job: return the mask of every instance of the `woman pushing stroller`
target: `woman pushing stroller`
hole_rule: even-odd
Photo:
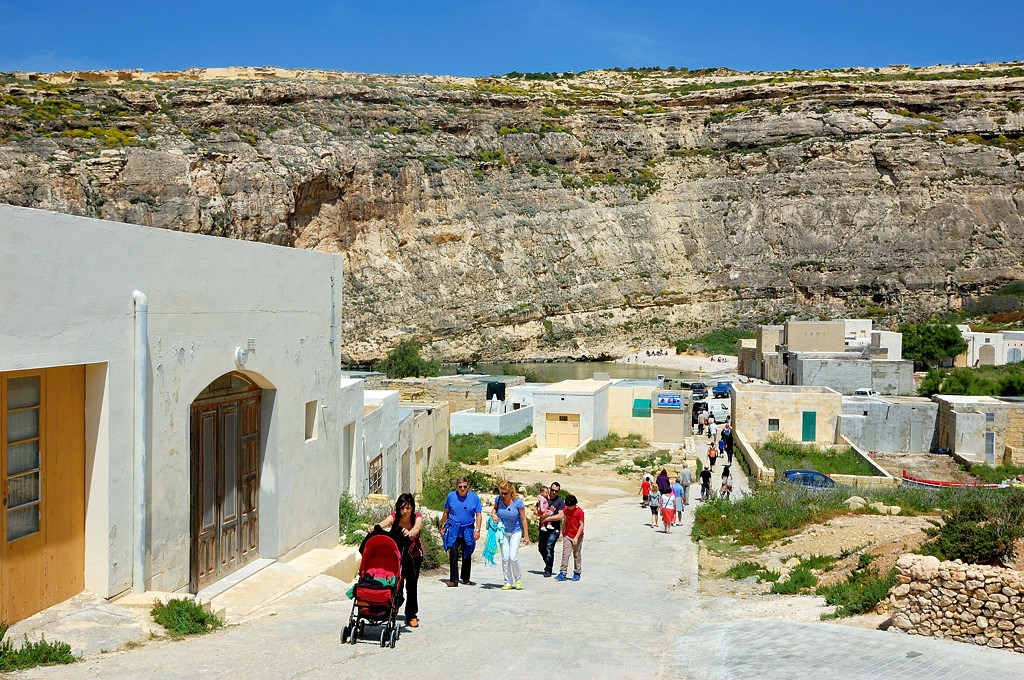
[[[420,535],[422,527],[422,515],[416,512],[414,497],[408,493],[403,493],[397,499],[394,512],[376,524],[382,529],[389,530],[394,535],[396,531],[408,540],[408,548],[403,550],[401,563],[402,577],[405,584],[406,597],[405,618],[406,624],[412,628],[418,627],[418,600],[417,595],[418,579],[423,559],[424,552]],[[402,541],[396,541],[401,545]]]

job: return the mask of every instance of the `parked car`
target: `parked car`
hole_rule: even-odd
[[[727,403],[719,402],[709,402],[708,407],[711,415],[714,419],[716,423],[724,423],[730,418],[730,408]]]
[[[693,405],[691,424],[695,425],[701,412],[708,411],[711,417],[717,423],[723,423],[730,417],[730,410],[728,404],[720,402],[696,401]]]
[[[873,389],[867,388],[856,389],[853,393],[853,396],[874,397],[880,396],[879,392]]]
[[[796,484],[808,489],[819,490],[834,488],[838,486],[836,482],[826,475],[817,471],[811,470],[798,470],[785,470],[784,475],[785,479],[791,483]]]
[[[705,401],[696,401],[693,403],[692,410],[691,425],[696,425],[700,413],[703,412],[708,411],[708,403]]]
[[[712,394],[713,398],[727,398],[729,395],[729,390],[732,384],[732,381],[720,381],[712,388]]]
[[[708,392],[706,384],[702,382],[695,382],[690,385],[694,400],[700,400],[707,399],[708,395]]]
[[[691,384],[685,381],[673,378],[665,378],[663,381],[663,385],[664,389],[681,390],[691,390]]]

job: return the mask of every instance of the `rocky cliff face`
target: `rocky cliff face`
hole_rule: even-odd
[[[380,356],[403,336],[415,335],[443,360],[609,355],[663,338],[678,338],[716,327],[818,315],[868,315],[909,320],[939,312],[1024,274],[1024,69],[1015,64],[980,67],[740,74],[729,72],[592,72],[547,80],[516,78],[466,79],[261,70],[167,73],[11,74],[0,78],[0,202],[135,223],[345,254],[344,314],[345,359],[358,362]]]

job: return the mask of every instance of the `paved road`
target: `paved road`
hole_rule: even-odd
[[[70,667],[35,669],[18,675],[27,678],[281,678],[451,678],[468,668],[470,677],[517,678],[553,673],[560,678],[754,678],[796,680],[803,678],[1024,678],[1024,655],[925,638],[833,625],[721,619],[728,603],[710,603],[696,595],[696,547],[688,540],[688,525],[667,536],[644,525],[650,515],[633,500],[622,499],[588,510],[583,581],[562,583],[539,576],[540,558],[532,545],[522,555],[527,572],[523,591],[500,591],[500,569],[475,565],[476,586],[448,589],[437,575],[421,581],[421,628],[405,632],[395,649],[382,649],[370,639],[355,646],[339,644],[339,632],[351,608],[331,579],[323,578],[275,605],[275,615],[197,639],[151,642],[135,650],[96,656]]]

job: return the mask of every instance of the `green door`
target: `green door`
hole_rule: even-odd
[[[802,412],[802,441],[815,441],[816,437],[816,412]]]

